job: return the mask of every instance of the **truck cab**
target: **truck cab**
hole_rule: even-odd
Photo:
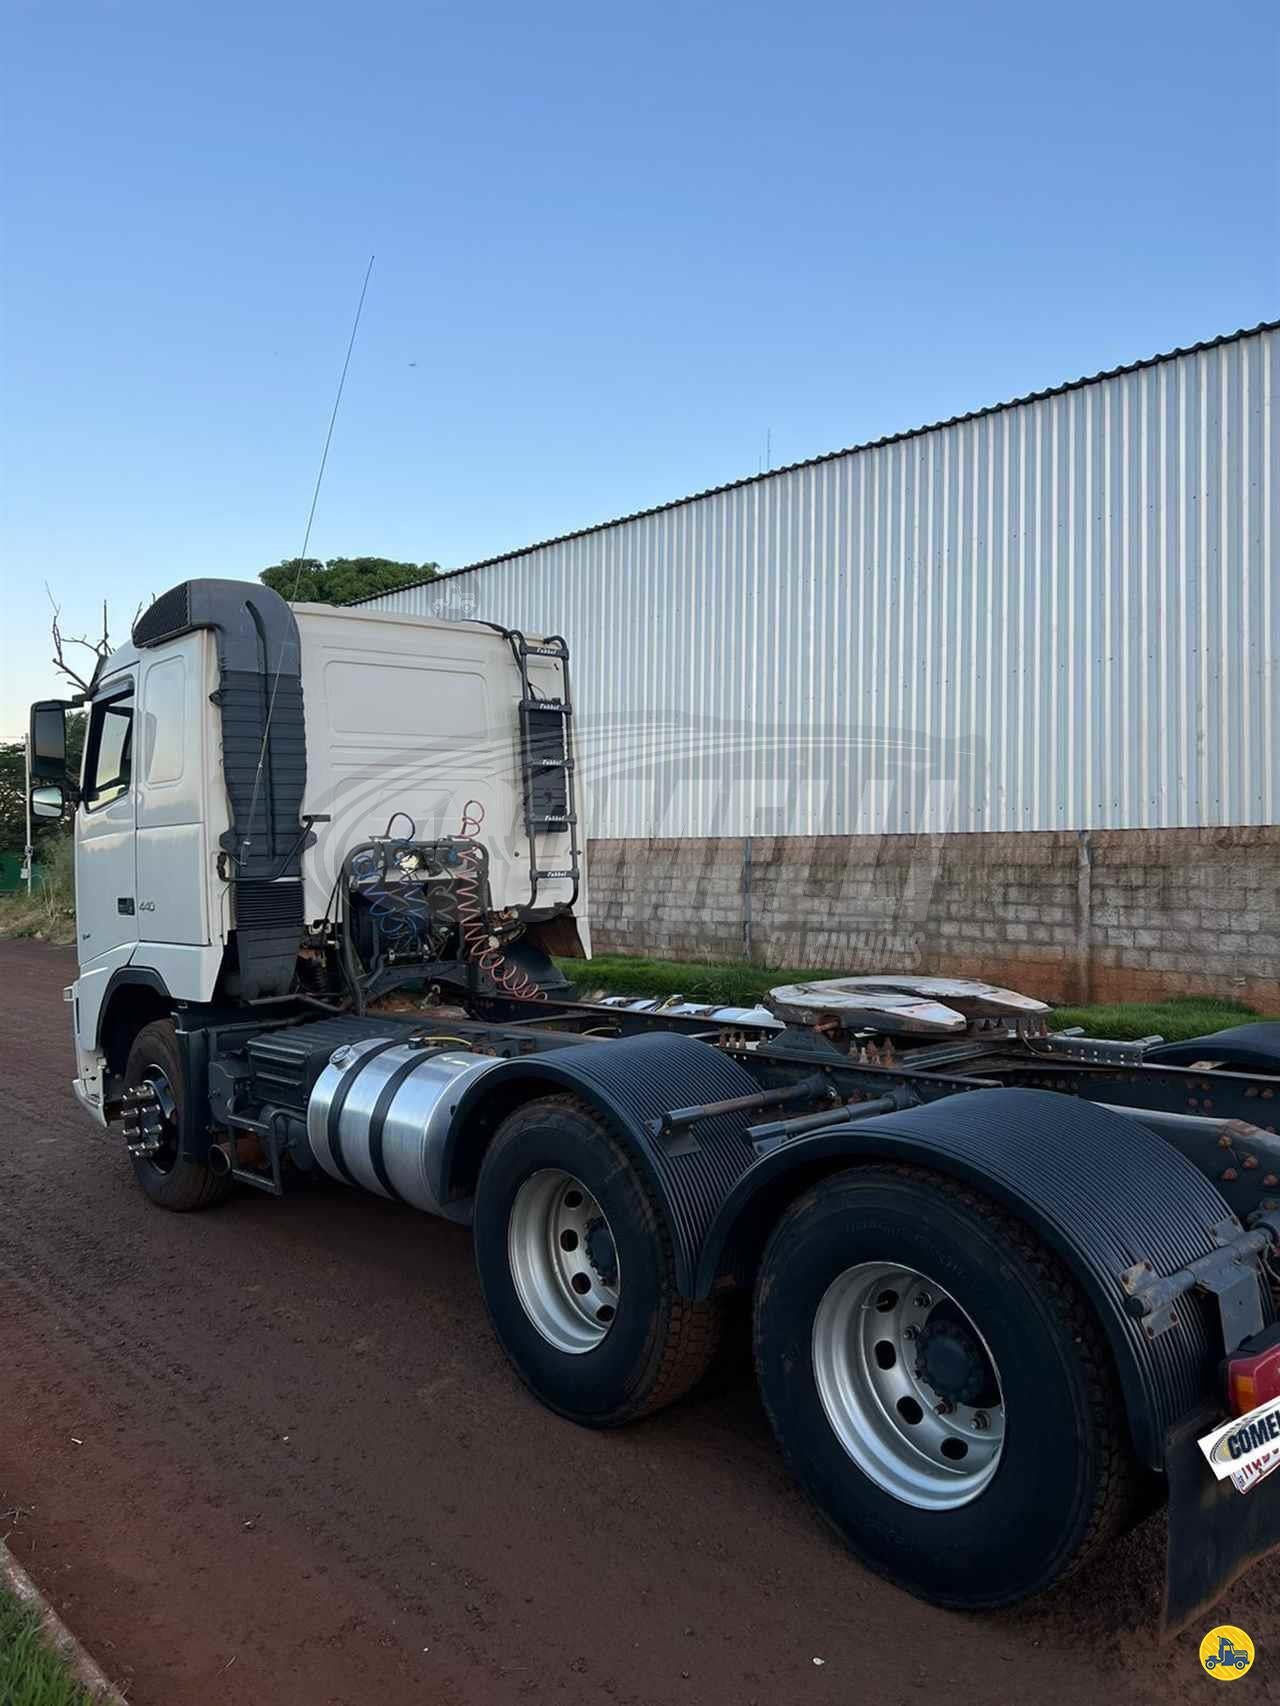
[[[51,700],[33,708],[31,742],[36,815],[74,810],[78,975],[67,996],[74,1003],[78,1098],[102,1124],[135,1031],[176,1006],[282,1000],[302,990],[319,998],[348,982],[336,944],[349,896],[352,850],[394,845],[421,861],[457,854],[454,842],[478,844],[483,870],[482,917],[471,934],[519,946],[521,973],[538,987],[562,985],[548,953],[587,954],[585,851],[578,833],[566,646],[489,626],[285,601],[253,582],[201,581],[174,588],[139,618],[130,642],[104,658],[91,683],[81,777],[65,775],[65,705]],[[363,907],[364,941],[379,957],[382,992],[399,982],[447,977],[476,1000],[510,993],[479,972],[457,928],[446,929],[443,903],[431,921],[385,933],[394,898]],[[366,893],[386,891],[368,878],[379,858],[372,851],[357,871]]]

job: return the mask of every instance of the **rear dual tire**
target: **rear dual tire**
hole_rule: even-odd
[[[1040,1593],[1094,1556],[1136,1511],[1137,1477],[1114,1371],[1094,1315],[1065,1270],[1020,1223],[948,1179],[919,1169],[863,1166],[827,1178],[787,1209],[769,1241],[756,1286],[753,1339],[760,1391],[788,1467],[826,1520],[860,1561],[919,1596],[950,1607],[990,1610]],[[911,1275],[914,1295],[903,1298],[896,1274]],[[955,1455],[938,1448],[939,1439],[970,1448]]]
[[[542,1098],[516,1111],[501,1124],[484,1158],[475,1195],[474,1245],[481,1288],[494,1330],[520,1378],[545,1405],[568,1419],[597,1429],[621,1426],[654,1412],[686,1394],[706,1372],[720,1341],[721,1307],[718,1301],[693,1302],[678,1293],[670,1235],[659,1204],[630,1151],[617,1140],[602,1117],[574,1097]]]
[[[867,1166],[828,1176],[785,1211],[766,1247],[754,1292],[753,1347],[762,1398],[788,1466],[828,1524],[863,1563],[920,1597],[954,1608],[989,1610],[1031,1597],[1085,1564],[1139,1512],[1140,1483],[1112,1361],[1093,1312],[1062,1265],[1021,1223],[949,1179],[915,1167]],[[722,1305],[679,1296],[666,1221],[636,1161],[593,1110],[559,1096],[520,1108],[499,1128],[482,1167],[476,1198],[475,1245],[481,1284],[494,1328],[517,1372],[543,1404],[584,1426],[615,1427],[644,1416],[685,1393],[705,1372],[720,1338]],[[581,1254],[592,1225],[608,1227],[594,1265]],[[600,1307],[608,1312],[607,1332],[591,1325]]]

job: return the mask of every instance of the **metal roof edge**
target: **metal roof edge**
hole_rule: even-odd
[[[914,439],[943,429],[997,414],[1004,410],[1056,397],[1082,388],[1263,333],[1280,331],[1280,319],[1265,321],[1186,346],[1176,348],[951,417],[810,457],[796,462],[731,481],[503,552],[392,590],[397,594],[526,556],[544,549],[712,497],[854,454]],[[379,593],[353,602],[353,607],[393,594]]]

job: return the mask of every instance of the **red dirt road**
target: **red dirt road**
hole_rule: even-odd
[[[74,1106],[64,985],[74,974],[70,954],[38,944],[0,943],[0,1533],[135,1705],[481,1706],[591,1698],[632,1706],[933,1701],[943,1692],[972,1706],[1009,1702],[1182,1703],[1212,1692],[1189,1635],[1162,1647],[1152,1637],[1163,1530],[1150,1524],[1088,1574],[1031,1607],[982,1621],[923,1606],[860,1569],[826,1536],[784,1474],[744,1369],[707,1394],[618,1435],[582,1432],[539,1409],[507,1368],[487,1329],[465,1231],[335,1187],[274,1201],[245,1192],[210,1214],[172,1217],[149,1206],[133,1184],[118,1139],[99,1136]],[[1236,1586],[1213,1620],[1242,1624],[1260,1649],[1246,1697],[1264,1698],[1280,1678],[1280,1617],[1273,1566],[1262,1565]]]

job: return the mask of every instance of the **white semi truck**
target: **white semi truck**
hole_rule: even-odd
[[[113,1133],[145,1194],[173,1211],[210,1207],[242,1185],[278,1195],[326,1176],[472,1227],[480,1283],[495,1333],[536,1397],[573,1422],[609,1428],[641,1417],[689,1392],[710,1365],[735,1299],[750,1300],[759,1389],[789,1465],[820,1511],[860,1560],[921,1595],[950,1606],[991,1609],[1045,1589],[1162,1501],[1169,1505],[1166,1623],[1179,1626],[1280,1538],[1280,1476],[1245,1494],[1208,1472],[1197,1437],[1280,1392],[1275,1266],[1280,1233],[1280,1025],[1248,1024],[1185,1044],[1103,1042],[1049,1029],[1043,1004],[975,981],[869,973],[772,991],[765,1012],[657,1002],[579,1002],[552,958],[587,954],[585,841],[566,644],[497,627],[287,603],[255,583],[197,579],[158,598],[92,680],[81,777],[66,775],[64,701],[32,707],[31,756],[35,815],[75,814],[79,978],[70,988],[80,1103]]]

